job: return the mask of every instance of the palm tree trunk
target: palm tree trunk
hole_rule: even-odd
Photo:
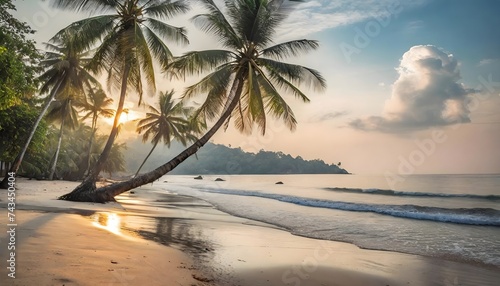
[[[137,171],[134,177],[138,177],[136,176],[138,175],[140,171],[143,166],[154,150],[159,142],[158,140],[153,146],[152,148],[140,166]]]
[[[110,154],[111,148],[115,140],[118,133],[118,126],[120,117],[122,113],[126,94],[128,81],[128,77],[130,73],[131,65],[127,62],[124,70],[122,80],[120,97],[117,109],[115,115],[113,126],[112,128],[106,144],[98,160],[93,167],[89,173],[84,179],[80,185],[78,186],[71,192],[72,196],[69,196],[67,200],[80,201],[93,201],[89,199],[85,199],[89,194],[93,194],[96,190],[96,182],[98,178],[99,173],[101,172],[105,162]],[[60,198],[66,197],[65,195]],[[83,199],[77,199],[81,197]]]
[[[52,181],[56,170],[56,167],[61,146],[63,133],[64,123],[65,116],[62,117],[59,135],[58,143],[56,151],[54,157],[54,159],[51,165],[50,169],[50,173],[48,179]]]
[[[94,175],[96,179],[99,174],[102,170],[104,164],[109,156],[112,146],[115,140],[118,133],[118,128],[120,117],[123,111],[124,102],[125,100],[128,81],[128,77],[130,72],[131,67],[129,63],[128,63],[125,68],[123,75],[122,81],[120,98],[114,120],[113,126],[105,146],[96,164],[92,169],[91,176]]]
[[[9,169],[8,173],[12,173],[16,174],[22,162],[26,152],[36,131],[38,126],[56,95],[58,93],[62,83],[60,80],[56,88],[52,89],[51,93],[44,105],[41,112],[33,125],[29,135],[21,151],[17,156]],[[8,176],[5,176],[0,185],[0,189],[8,189]]]
[[[123,182],[116,183],[86,192],[79,190],[75,190],[72,192],[59,197],[59,199],[64,200],[88,202],[96,202],[103,203],[111,201],[115,201],[114,197],[122,193],[132,189],[155,181],[176,167],[196,152],[207,143],[226,121],[229,117],[239,101],[244,83],[244,79],[238,79],[238,75],[237,75],[230,94],[229,98],[233,97],[231,103],[211,129],[202,137],[174,158],[168,162],[152,171]]]
[[[89,175],[91,168],[91,151],[93,143],[93,142],[97,128],[96,127],[97,120],[97,116],[98,115],[94,114],[92,120],[92,132],[89,141],[89,145],[87,153],[87,166],[84,173],[87,177]]]

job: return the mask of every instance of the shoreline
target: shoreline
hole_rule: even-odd
[[[126,209],[118,203],[101,204],[68,202],[55,199],[76,186],[78,182],[56,181],[31,181],[20,178],[16,183],[16,204],[15,250],[8,250],[7,245],[8,234],[4,231],[0,234],[0,256],[7,258],[9,252],[14,251],[16,259],[14,278],[8,276],[7,259],[0,261],[0,279],[2,285],[74,285],[164,285],[165,281],[170,285],[207,286],[212,285],[203,281],[204,277],[195,267],[192,258],[179,250],[136,237],[122,234],[118,229],[96,227],[90,216],[100,213],[126,213]],[[0,221],[3,231],[7,227],[7,202],[3,199],[0,203]],[[107,223],[112,224],[112,219],[107,218]]]
[[[54,200],[57,194],[66,192],[76,182],[44,181],[31,184],[29,180],[19,179],[19,191],[18,202],[20,215],[34,219],[46,216],[63,217],[50,224],[64,232],[66,225],[72,223],[93,233],[99,231],[95,238],[102,244],[109,244],[108,240],[114,241],[121,240],[125,249],[137,249],[149,244],[154,248],[154,252],[168,253],[180,259],[177,266],[171,269],[171,275],[183,274],[184,283],[171,285],[238,285],[245,286],[264,285],[337,285],[494,285],[500,278],[499,269],[437,258],[390,251],[363,249],[351,243],[316,239],[294,235],[285,229],[269,224],[235,216],[221,211],[201,199],[169,193],[161,187],[148,185],[134,190],[134,194],[125,193],[117,197],[118,203],[100,204],[77,203]],[[132,268],[140,273],[152,271],[148,265],[133,264]],[[48,236],[46,242],[50,244],[67,244],[58,237]],[[37,235],[41,227],[28,230],[27,236]],[[111,221],[118,221],[111,230],[104,225]],[[68,257],[81,255],[68,248]],[[60,265],[73,273],[76,269],[70,265]],[[64,285],[90,285],[70,281]],[[70,229],[65,235],[75,235]],[[3,209],[6,202],[1,201],[0,205]],[[45,254],[33,252],[31,256]],[[103,259],[103,253],[95,259]],[[109,272],[104,267],[100,272]],[[46,186],[51,186],[55,188],[47,190]],[[20,245],[20,253],[24,246]]]

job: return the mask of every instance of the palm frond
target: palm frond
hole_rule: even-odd
[[[162,37],[169,40],[179,44],[186,45],[190,43],[187,37],[185,28],[181,27],[176,27],[149,17],[146,21],[146,25],[150,26],[152,30],[159,34]]]
[[[167,70],[169,62],[173,57],[173,56],[170,50],[164,42],[148,27],[144,25],[144,28],[148,44],[153,54],[156,59],[160,64],[163,71]]]
[[[319,46],[318,41],[304,39],[302,40],[296,40],[283,43],[267,48],[262,50],[262,55],[273,59],[280,60],[287,57],[294,56],[298,56],[302,54],[302,53],[306,53],[312,50],[316,50]]]
[[[255,122],[260,129],[263,135],[265,134],[266,126],[266,119],[265,110],[258,80],[258,77],[253,68],[251,63],[248,63],[249,67],[249,76],[247,80],[248,96],[249,115],[251,116],[253,122]]]
[[[108,76],[112,73],[115,68],[113,64],[115,61],[117,43],[121,37],[120,33],[110,33],[105,37],[97,50],[94,55],[92,60],[88,64],[86,67],[95,74],[99,74],[103,68],[108,68]]]
[[[197,51],[189,52],[180,57],[175,59],[169,66],[169,71],[175,76],[179,77],[184,78],[188,75],[198,75],[206,71],[213,69],[222,64],[226,63],[236,56],[234,52],[223,50],[207,50],[205,51]]]
[[[261,74],[259,74],[258,79],[259,84],[262,89],[262,91],[266,109],[274,116],[279,119],[282,119],[289,129],[292,131],[296,130],[297,121],[293,112],[291,108],[281,96],[274,86],[272,84],[268,78]]]
[[[179,0],[173,2],[169,1],[162,1],[159,3],[154,4],[149,6],[145,5],[144,10],[147,14],[157,18],[164,19],[168,19],[180,14],[187,13],[190,9],[187,1]]]
[[[186,88],[183,98],[188,99],[198,94],[203,94],[212,91],[223,96],[225,96],[228,87],[232,72],[232,64],[224,64],[215,71],[206,76],[201,80],[197,83]]]
[[[53,7],[60,8],[70,10],[80,11],[97,12],[111,10],[115,9],[119,5],[117,0],[53,0],[52,3]]]
[[[221,11],[212,0],[200,0],[201,4],[207,9],[209,13],[196,15],[192,19],[193,22],[200,27],[200,29],[208,33],[212,33],[213,35],[217,36],[219,40],[225,47],[229,47],[235,49],[242,48],[243,43],[236,33],[231,25],[225,17]]]
[[[92,48],[100,40],[116,28],[115,25],[119,19],[119,15],[100,15],[93,17],[87,18],[73,23],[64,28],[55,35],[51,40],[57,42],[62,38],[67,36],[67,34],[74,35],[74,44],[77,49],[81,51],[86,51]]]
[[[326,88],[326,81],[320,73],[316,70],[299,65],[285,63],[276,61],[269,59],[263,58],[259,58],[257,62],[258,66],[264,66],[268,70],[272,71],[278,74],[287,79],[294,84],[303,84],[316,90],[320,91]]]
[[[138,25],[137,25],[135,29],[136,34],[135,38],[137,42],[136,44],[135,53],[138,55],[134,58],[137,58],[143,72],[144,77],[149,87],[152,91],[152,93],[156,93],[156,84],[155,73],[153,63],[153,59],[147,42],[142,31]],[[138,105],[140,106],[142,101],[142,96],[140,96]]]

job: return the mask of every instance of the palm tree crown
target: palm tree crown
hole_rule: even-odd
[[[154,59],[158,61],[162,69],[166,69],[169,61],[173,56],[170,50],[162,39],[166,39],[181,44],[188,44],[185,28],[172,26],[162,21],[179,14],[187,12],[189,8],[186,1],[132,0],[113,1],[105,0],[53,0],[54,6],[78,11],[83,10],[93,12],[111,12],[110,14],[100,15],[81,20],[73,23],[59,33],[71,31],[77,34],[79,39],[78,44],[82,49],[89,49],[99,44],[88,67],[95,73],[99,73],[105,70],[107,74],[108,87],[122,88],[123,81],[127,80],[127,85],[140,95],[139,105],[142,101],[143,89],[142,81],[143,77],[154,94],[156,86],[154,68]],[[127,74],[123,73],[127,70]]]
[[[161,93],[158,102],[159,109],[152,106],[148,106],[149,111],[146,115],[146,117],[138,121],[137,132],[143,133],[143,142],[147,142],[151,136],[152,148],[137,171],[136,176],[138,175],[141,169],[154,150],[157,146],[159,142],[163,141],[167,146],[171,145],[172,137],[186,146],[188,141],[197,141],[196,134],[200,133],[201,129],[190,121],[188,119],[194,108],[185,107],[182,101],[175,103],[172,98],[174,93],[173,89],[172,91]]]
[[[296,126],[297,122],[292,110],[283,98],[281,92],[291,93],[306,103],[310,99],[295,85],[304,83],[317,89],[324,89],[327,83],[317,70],[294,64],[285,63],[280,60],[290,56],[295,56],[318,48],[318,42],[310,40],[297,40],[271,45],[276,33],[276,29],[287,16],[280,0],[245,0],[225,1],[227,17],[222,13],[212,0],[201,0],[209,13],[197,15],[193,19],[204,31],[214,34],[225,49],[188,52],[171,63],[171,71],[176,76],[184,77],[191,74],[200,74],[208,71],[212,71],[200,81],[185,90],[185,99],[201,93],[207,94],[206,100],[198,110],[199,114],[209,119],[216,118],[227,108],[233,99],[238,101],[231,116],[235,118],[235,125],[240,131],[251,132],[255,123],[264,134],[266,127],[266,113],[283,120],[292,131]],[[241,94],[235,94],[238,85],[241,85]]]
[[[148,107],[149,111],[146,115],[146,117],[138,121],[137,133],[143,133],[143,142],[149,141],[150,136],[152,144],[156,144],[162,141],[169,147],[173,137],[184,145],[188,144],[186,135],[189,131],[189,122],[186,118],[192,110],[192,108],[185,107],[182,101],[175,103],[172,98],[174,91],[170,91],[168,92],[160,93],[158,104],[159,109],[150,105]]]
[[[51,39],[49,43],[45,43],[46,50],[45,57],[40,64],[46,69],[39,77],[43,84],[40,89],[41,94],[50,92],[49,101],[56,97],[66,97],[70,94],[81,99],[89,88],[100,87],[100,84],[95,77],[84,68],[91,60],[89,53],[82,50],[78,47],[76,37],[69,32],[59,33],[59,34]]]

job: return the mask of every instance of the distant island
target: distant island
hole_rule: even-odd
[[[255,154],[243,151],[241,148],[232,148],[218,144],[209,143],[198,151],[197,156],[193,156],[174,169],[170,174],[187,175],[212,174],[349,174],[348,171],[335,164],[328,164],[323,161],[318,159],[312,160],[305,160],[299,156],[295,158],[288,154],[281,152],[266,151],[262,150]],[[143,170],[145,172],[154,168],[176,155],[178,151],[182,149],[183,146],[172,144],[171,148],[165,148],[154,153],[147,162]],[[128,142],[128,151],[125,156],[127,166],[127,170],[131,173],[136,171],[143,158],[140,150],[148,150],[139,142]]]

